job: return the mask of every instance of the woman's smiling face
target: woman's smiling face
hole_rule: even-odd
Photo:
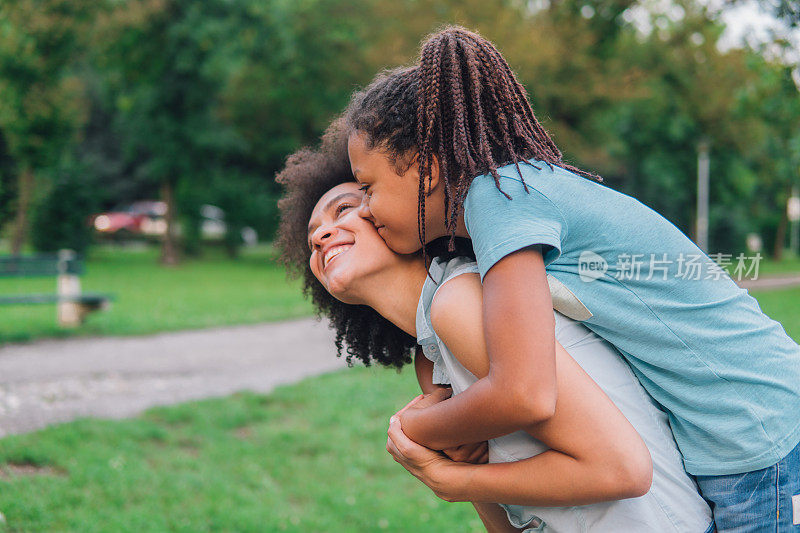
[[[368,277],[379,272],[385,267],[397,261],[397,256],[387,246],[372,223],[358,215],[358,211],[364,196],[357,182],[348,182],[336,186],[323,195],[317,203],[310,218],[308,230],[309,246],[311,250],[310,267],[314,275],[329,293],[344,303],[353,304],[364,303],[358,293],[358,285]]]

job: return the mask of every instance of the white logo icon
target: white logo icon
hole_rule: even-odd
[[[585,282],[590,282],[599,278],[605,274],[608,269],[608,263],[603,257],[591,251],[582,251],[579,257],[578,269],[580,279]]]

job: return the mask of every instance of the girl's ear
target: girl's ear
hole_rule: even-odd
[[[440,170],[438,157],[435,154],[431,154],[432,161],[431,168],[431,175],[429,180],[426,180],[425,187],[425,193],[428,197],[432,195],[439,185],[440,181]]]

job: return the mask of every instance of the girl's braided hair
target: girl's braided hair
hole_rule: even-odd
[[[557,166],[588,178],[603,181],[598,175],[577,168],[564,162],[560,151],[535,117],[526,92],[503,57],[494,45],[479,35],[460,27],[448,27],[428,37],[422,45],[418,66],[385,71],[363,90],[354,94],[345,116],[349,130],[365,134],[368,147],[383,149],[401,174],[414,162],[410,155],[416,155],[420,173],[418,215],[420,243],[425,243],[425,179],[430,180],[434,159],[438,160],[440,176],[444,183],[446,227],[450,235],[449,250],[454,248],[457,219],[472,181],[478,175],[491,174],[499,191],[511,199],[500,187],[498,167],[514,163],[527,193],[527,187],[519,167],[520,161],[538,168],[527,160],[535,159],[552,167]]]

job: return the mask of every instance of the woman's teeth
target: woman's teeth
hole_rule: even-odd
[[[327,267],[327,266],[333,258],[344,252],[348,250],[352,245],[343,245],[332,248],[326,252],[323,261],[323,268]]]

